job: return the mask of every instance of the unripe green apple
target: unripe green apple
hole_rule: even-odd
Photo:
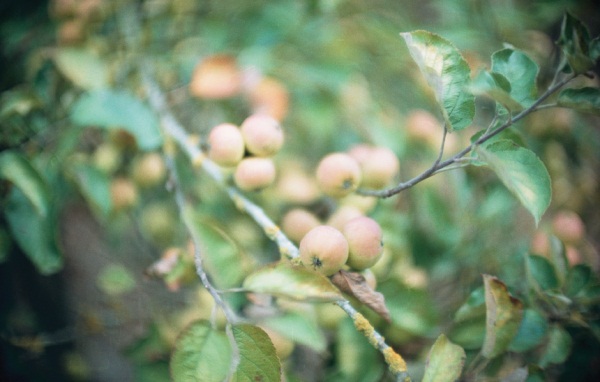
[[[284,141],[284,134],[279,122],[272,117],[266,114],[253,114],[244,120],[240,127],[241,132],[247,149],[251,154],[262,157],[272,156],[280,150]]]
[[[324,225],[320,225],[310,230],[301,241],[299,246],[300,254],[300,258],[305,265],[326,276],[330,276],[339,271],[344,265],[348,258],[348,242],[342,233],[333,227]]]
[[[272,184],[275,180],[276,172],[275,166],[273,162],[270,158],[249,157],[242,160],[235,169],[234,176],[234,182],[241,190],[248,191],[256,191],[264,188]]]
[[[316,173],[317,182],[322,191],[326,194],[333,197],[342,197],[351,193],[357,189],[361,181],[361,173],[359,165],[356,160],[347,154],[338,152],[327,155],[321,160],[317,168]]]
[[[383,253],[382,232],[381,228],[377,222],[369,217],[361,216],[351,220],[344,225],[343,233],[348,242],[349,250],[349,255],[347,263],[350,267],[356,270],[363,270],[372,266],[377,262]]]
[[[396,155],[389,148],[377,146],[372,146],[365,144],[355,145],[349,152],[349,155],[356,159],[360,166],[361,170],[362,179],[361,183],[363,187],[378,189],[384,187],[390,183],[399,172],[400,163]]]
[[[165,179],[166,171],[166,165],[161,155],[157,153],[148,153],[143,155],[133,163],[132,174],[134,181],[139,185],[143,187],[150,187],[158,184]]]
[[[305,235],[314,227],[321,225],[321,223],[317,217],[312,213],[304,209],[299,208],[295,208],[290,210],[283,216],[281,225],[284,233],[293,241],[300,242]]]
[[[245,149],[244,140],[238,127],[229,123],[222,123],[212,128],[208,136],[209,150],[208,152],[209,158],[219,165],[226,167],[232,167],[237,165],[243,158]]]
[[[122,155],[119,149],[113,144],[109,142],[105,142],[97,147],[93,154],[93,162],[96,167],[101,171],[107,174],[111,174],[118,169],[121,164],[122,160]]]

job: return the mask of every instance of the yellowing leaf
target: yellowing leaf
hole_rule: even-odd
[[[422,382],[454,382],[460,377],[466,357],[465,352],[463,348],[450,342],[444,334],[441,334],[432,347],[427,358],[424,376]]]

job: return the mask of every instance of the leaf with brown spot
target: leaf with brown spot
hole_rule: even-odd
[[[332,283],[336,286],[343,292],[353,296],[377,313],[387,321],[391,323],[391,316],[385,304],[385,300],[383,294],[375,291],[368,285],[363,275],[357,272],[350,272],[343,270],[333,275],[331,279]]]

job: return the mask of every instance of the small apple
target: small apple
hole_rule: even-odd
[[[256,191],[264,188],[274,183],[276,175],[276,169],[272,159],[268,158],[252,157],[248,157],[241,161],[236,168],[233,176],[235,184],[243,191]]]
[[[361,181],[361,171],[358,162],[348,154],[338,152],[327,155],[323,158],[318,165],[316,172],[317,183],[322,191],[327,195],[338,198],[348,195],[357,189]]]
[[[244,120],[240,127],[241,132],[247,149],[253,155],[264,157],[272,156],[280,150],[284,141],[284,134],[279,122],[269,115],[263,114],[253,114]]]
[[[313,228],[322,224],[317,217],[312,213],[302,208],[295,208],[290,210],[283,216],[281,225],[284,233],[293,241],[298,242]]]
[[[209,158],[220,166],[229,167],[236,166],[243,158],[245,150],[244,140],[241,132],[237,126],[229,123],[222,123],[212,128],[208,137],[209,148],[208,153]]]
[[[382,233],[381,228],[377,222],[371,218],[365,216],[361,216],[348,221],[345,225],[342,232],[348,242],[349,250],[349,255],[347,263],[350,267],[356,270],[363,270],[372,267],[380,258],[383,252]]]

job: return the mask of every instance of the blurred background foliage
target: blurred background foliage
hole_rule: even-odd
[[[475,356],[483,341],[486,309],[482,309],[482,273],[496,275],[529,309],[520,342],[511,344],[511,352],[494,360],[478,378],[500,378],[528,365],[530,380],[594,380],[600,375],[597,271],[600,230],[598,177],[600,173],[599,118],[558,108],[540,111],[518,123],[515,130],[547,166],[552,179],[553,203],[538,226],[491,172],[480,167],[444,172],[395,197],[377,202],[354,197],[337,203],[314,192],[311,175],[323,155],[363,142],[390,147],[401,160],[401,180],[425,170],[435,160],[442,135],[434,99],[398,33],[422,28],[440,34],[460,48],[474,73],[490,66],[490,55],[508,44],[527,53],[539,64],[538,87],[543,90],[551,81],[560,55],[553,43],[559,37],[561,16],[567,10],[589,26],[592,37],[600,33],[599,11],[594,1],[518,1],[464,0],[407,2],[383,0],[233,1],[152,0],[142,1],[52,0],[0,4],[1,71],[0,150],[18,152],[42,176],[49,210],[42,220],[10,181],[0,182],[0,329],[0,379],[20,381],[55,380],[168,380],[168,356],[178,332],[194,319],[211,317],[213,302],[196,280],[188,253],[186,234],[165,181],[164,168],[150,181],[140,175],[140,165],[154,155],[135,146],[132,136],[120,130],[81,129],[72,122],[72,106],[84,90],[108,85],[142,96],[136,64],[147,57],[178,119],[203,140],[210,128],[222,122],[241,123],[254,109],[252,94],[216,99],[192,97],[187,89],[197,64],[218,54],[244,73],[246,83],[268,78],[275,82],[278,112],[286,133],[286,145],[277,158],[279,182],[275,187],[251,196],[277,222],[291,207],[305,207],[325,221],[346,205],[374,217],[384,228],[385,256],[373,270],[394,320],[391,326],[372,314],[372,322],[409,362],[409,369],[417,380],[429,347],[441,332]],[[350,325],[326,307],[278,302],[283,319],[263,323],[297,345],[285,364],[288,380],[337,380],[375,381],[388,379],[382,359]],[[244,217],[209,178],[177,158],[186,193],[194,203],[211,275],[219,287],[235,287],[252,268],[279,258],[277,249],[248,217]],[[448,137],[447,156],[467,146],[471,135],[488,124],[493,114],[493,104],[480,99],[474,126]],[[247,298],[234,294],[227,301],[252,317]],[[135,15],[142,21],[139,36],[126,20]],[[160,273],[161,261],[171,258],[168,274]],[[565,279],[591,280],[580,287]],[[578,83],[598,86],[597,77]],[[165,284],[149,276],[158,272]]]

